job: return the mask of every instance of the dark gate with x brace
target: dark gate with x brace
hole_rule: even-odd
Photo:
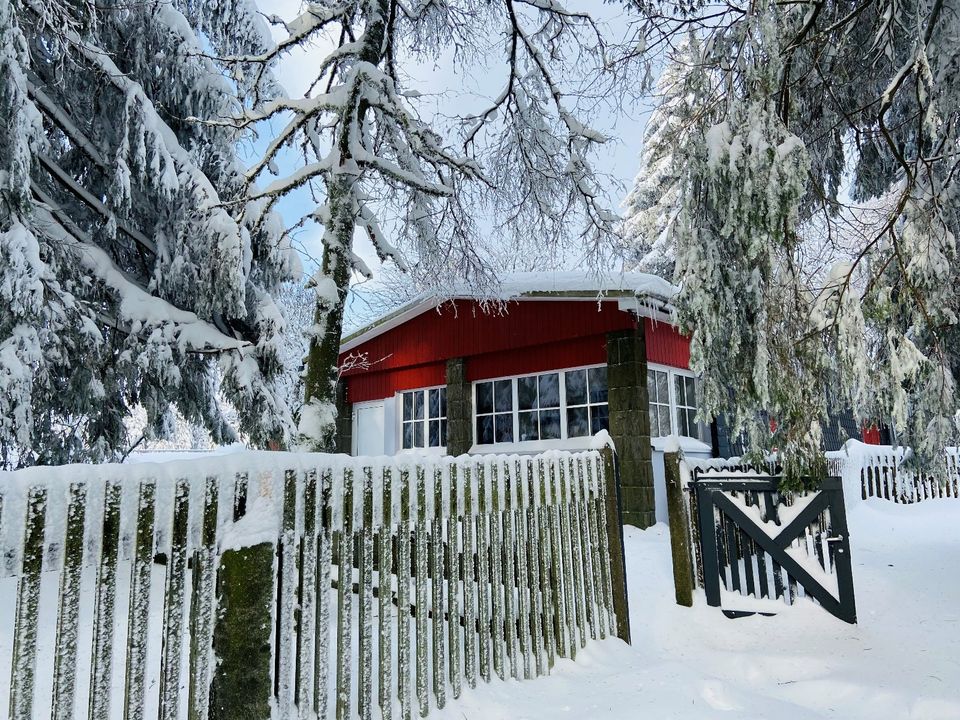
[[[796,495],[783,495],[778,490],[779,477],[737,474],[726,475],[710,473],[694,479],[689,485],[697,517],[693,519],[704,588],[708,605],[721,607],[721,585],[729,592],[779,600],[791,605],[799,595],[812,598],[833,615],[849,623],[857,623],[849,539],[841,482],[839,478],[826,478],[818,490]],[[735,617],[753,613],[726,609],[727,616]]]

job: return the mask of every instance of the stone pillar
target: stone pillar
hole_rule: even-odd
[[[642,323],[638,328],[607,333],[608,386],[610,433],[615,443],[619,461],[623,515],[624,523],[644,528],[655,524],[655,502],[648,408],[646,349]]]
[[[348,401],[346,384],[342,379],[337,382],[336,399],[337,414],[336,427],[336,452],[349,455],[352,451],[352,404]]]
[[[464,358],[452,358],[447,361],[446,373],[447,421],[447,453],[454,456],[467,453],[473,444],[473,400],[471,384],[466,379]]]

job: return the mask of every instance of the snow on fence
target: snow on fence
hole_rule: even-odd
[[[957,448],[947,448],[941,466],[931,470],[918,470],[904,467],[904,462],[911,452],[908,448],[865,444],[855,440],[849,440],[841,450],[827,453],[828,462],[838,475],[842,477],[848,499],[875,497],[898,503],[910,504],[929,499],[952,497],[960,499],[960,459]]]
[[[616,566],[611,580],[611,546],[621,549],[620,537],[610,538],[608,491],[614,472],[608,450],[527,456],[369,458],[281,453],[249,453],[154,465],[71,466],[0,474],[0,672],[11,680],[0,692],[12,718],[103,718],[370,717],[378,704],[383,718],[422,716],[479,680],[528,678],[549,672],[556,656],[575,658],[585,641],[619,633]]]

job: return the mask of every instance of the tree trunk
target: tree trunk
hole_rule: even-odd
[[[338,363],[344,311],[350,283],[352,242],[356,223],[355,207],[360,173],[350,150],[351,126],[362,128],[367,109],[367,102],[358,100],[356,106],[349,104],[342,110],[338,141],[339,159],[336,167],[331,170],[326,183],[328,215],[324,236],[324,251],[320,277],[332,280],[336,290],[336,301],[323,292],[318,293],[314,321],[314,331],[310,340],[305,376],[305,403],[302,413],[300,429],[304,443],[311,451],[336,452],[336,388],[339,372]],[[378,66],[384,57],[388,12],[388,0],[370,0],[365,4],[366,26],[360,60]],[[358,98],[361,93],[353,93],[351,97]]]

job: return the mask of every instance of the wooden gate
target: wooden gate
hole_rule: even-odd
[[[837,477],[827,478],[817,490],[793,495],[778,492],[779,476],[711,473],[694,478],[690,483],[692,524],[694,529],[698,579],[704,588],[708,604],[718,608],[731,602],[722,602],[725,592],[782,601],[789,605],[799,597],[810,597],[835,616],[849,623],[857,623],[849,540],[841,482]],[[723,610],[730,617],[748,615],[759,610]]]

